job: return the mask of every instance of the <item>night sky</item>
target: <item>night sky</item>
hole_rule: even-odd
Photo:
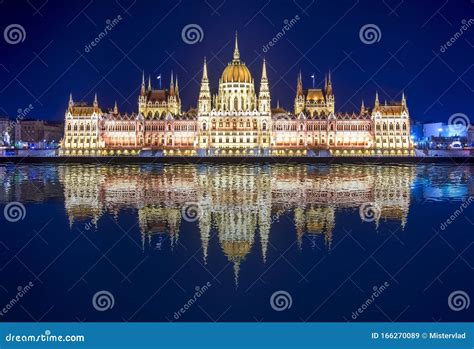
[[[304,88],[312,87],[311,75],[315,73],[316,85],[321,86],[325,73],[331,68],[337,111],[357,111],[363,98],[367,106],[373,106],[375,91],[379,91],[381,101],[401,100],[401,91],[405,91],[412,118],[421,121],[446,121],[453,113],[463,113],[474,119],[473,93],[474,89],[474,23],[445,50],[440,48],[462,28],[462,20],[474,19],[474,0],[419,0],[359,0],[236,1],[224,0],[186,1],[95,0],[75,1],[53,0],[0,0],[0,116],[16,117],[19,109],[23,110],[31,104],[34,108],[28,117],[62,121],[70,92],[76,100],[91,102],[96,91],[102,108],[111,108],[116,99],[121,112],[136,112],[142,70],[151,75],[154,88],[159,85],[157,75],[162,74],[164,87],[168,87],[171,69],[178,75],[184,111],[197,104],[203,57],[207,57],[212,92],[216,93],[219,77],[224,67],[232,58],[234,32],[238,31],[241,58],[248,65],[259,88],[263,55],[267,60],[273,107],[279,99],[280,105],[292,111],[298,71],[302,71]],[[182,39],[182,30],[188,23],[202,27],[202,41],[190,45]],[[361,28],[367,24],[378,26],[381,34],[377,43],[365,44],[360,37]],[[10,44],[6,42],[5,31],[10,24],[22,25],[26,34],[21,42]],[[297,16],[299,20],[264,54],[263,47],[283,29],[284,22]],[[89,50],[84,49],[105,29],[106,21],[118,17],[122,18],[97,45]]]

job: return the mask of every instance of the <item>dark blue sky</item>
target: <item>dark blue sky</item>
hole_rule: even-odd
[[[94,92],[98,93],[100,106],[110,108],[117,99],[120,111],[137,111],[137,101],[142,69],[152,74],[153,85],[158,86],[157,75],[163,74],[164,85],[168,84],[171,69],[178,74],[184,109],[197,105],[203,57],[207,56],[212,91],[216,91],[219,76],[232,55],[234,31],[238,31],[241,56],[250,68],[258,86],[260,80],[262,57],[266,56],[273,105],[279,100],[284,107],[292,109],[297,73],[301,69],[305,87],[311,87],[311,74],[315,72],[317,85],[321,83],[327,70],[332,69],[337,111],[358,110],[362,97],[368,106],[373,104],[375,90],[379,91],[381,100],[401,99],[401,91],[405,90],[412,118],[423,121],[448,119],[453,113],[465,113],[473,120],[474,59],[474,25],[457,38],[452,46],[441,52],[440,47],[461,30],[462,20],[474,18],[474,0],[405,1],[401,0],[359,0],[235,1],[223,0],[189,1],[91,0],[67,2],[63,0],[0,0],[0,115],[17,116],[17,110],[33,105],[34,109],[28,116],[53,120],[62,120],[70,91],[76,100],[92,101]],[[187,44],[181,38],[182,28],[189,24],[198,24],[204,33],[201,43]],[[24,28],[26,35],[23,42],[8,45],[3,34],[7,26],[17,23]],[[381,30],[380,42],[364,44],[359,37],[360,28],[367,24],[374,24]],[[123,19],[89,53],[85,52],[85,46],[92,41],[104,30],[107,21],[119,16]],[[300,20],[264,54],[262,47],[282,30],[285,18],[289,20],[298,15]]]

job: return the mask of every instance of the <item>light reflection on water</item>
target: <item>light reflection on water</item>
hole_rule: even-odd
[[[140,290],[125,290],[126,297],[141,299],[154,293],[149,276],[158,266],[170,274],[157,276],[153,287],[160,289],[182,268],[180,262],[195,261],[198,269],[180,279],[180,288],[191,289],[214,279],[231,278],[212,288],[221,295],[208,308],[223,312],[235,293],[258,309],[262,289],[273,293],[273,284],[281,283],[280,287],[315,303],[310,307],[319,309],[318,303],[335,293],[347,278],[362,292],[388,280],[396,288],[392,275],[407,273],[414,289],[432,291],[433,280],[446,265],[436,265],[438,260],[447,265],[452,262],[452,249],[433,245],[433,270],[411,260],[427,242],[434,230],[464,201],[474,194],[473,166],[413,165],[203,165],[68,165],[0,166],[0,204],[18,201],[26,205],[28,221],[8,227],[13,230],[0,239],[11,249],[0,266],[13,267],[15,241],[22,238],[27,244],[30,238],[26,230],[40,231],[45,223],[56,234],[47,235],[47,249],[21,253],[22,263],[43,265],[35,273],[40,273],[60,256],[65,259],[64,270],[55,276],[54,287],[65,290],[61,297],[77,291],[78,307],[70,306],[66,312],[52,312],[50,320],[75,320],[67,315],[83,311],[91,297],[82,299],[82,280],[87,279],[88,292],[97,291],[91,286],[108,280],[105,289],[113,288],[113,276],[123,263],[134,273],[134,283]],[[114,247],[122,233],[134,236],[135,244],[117,245],[121,255],[108,259],[114,266],[108,275],[93,276],[76,265],[77,255],[85,260],[86,270],[94,261],[87,262],[94,253],[109,253],[109,249],[100,247],[103,237]],[[151,313],[136,303],[108,320],[165,320],[183,300],[175,290],[162,290],[170,304],[166,311]],[[341,294],[335,294],[336,303],[309,318],[316,321],[338,321],[349,316],[355,305],[349,296],[353,291],[344,282]],[[425,305],[421,310],[412,304],[405,320],[431,320],[433,309]],[[459,219],[455,237],[461,251],[469,242],[467,221]],[[411,297],[397,294],[384,309],[394,307],[393,313],[402,311]],[[236,309],[228,314],[230,321],[254,321],[254,313]],[[363,274],[355,282],[347,264],[363,262]],[[86,245],[71,253],[66,249],[78,239],[82,233]],[[311,313],[303,308],[286,319],[297,321]],[[368,217],[361,215],[361,208],[368,204],[375,209],[375,215]],[[388,320],[379,314],[368,313],[361,320]],[[375,264],[364,262],[372,250],[379,251]],[[198,312],[188,315],[192,321],[210,320]],[[260,312],[268,320],[278,319],[271,309]],[[27,269],[16,286],[32,275]],[[55,211],[55,220],[49,224],[50,207]],[[274,265],[287,271],[273,275]],[[5,279],[18,277],[15,268]],[[51,253],[55,239],[61,247]],[[138,266],[153,271],[139,272]],[[420,271],[426,272],[426,280],[420,277]],[[19,321],[29,319],[17,314]],[[86,315],[94,318],[97,314],[93,312]],[[114,283],[123,287],[123,280]],[[148,290],[148,294],[141,295],[142,290]],[[151,256],[146,262],[140,258]]]
[[[364,203],[372,203],[377,210],[373,220],[376,228],[384,220],[406,226],[412,200],[425,201],[463,200],[473,193],[472,170],[471,166],[413,165],[393,166],[383,165],[158,165],[97,166],[67,165],[40,165],[36,166],[1,166],[0,173],[3,178],[3,186],[0,192],[0,203],[19,201],[23,203],[62,200],[70,225],[81,223],[86,228],[100,229],[100,220],[106,213],[116,217],[124,210],[131,210],[136,213],[143,244],[157,234],[168,234],[173,242],[178,236],[183,219],[189,222],[197,221],[204,245],[211,229],[217,228],[225,254],[232,255],[234,251],[240,257],[249,250],[255,234],[259,232],[262,244],[266,244],[272,223],[276,225],[281,215],[290,213],[294,221],[297,238],[301,239],[304,234],[321,235],[330,247],[333,228],[337,224],[336,211],[343,209],[359,209]],[[187,217],[186,209],[196,217]],[[266,246],[262,252],[265,257]]]

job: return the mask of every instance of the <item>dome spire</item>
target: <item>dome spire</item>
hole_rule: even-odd
[[[233,61],[235,62],[239,62],[240,60],[240,55],[238,47],[238,35],[236,30],[235,37],[235,45],[233,57]]]

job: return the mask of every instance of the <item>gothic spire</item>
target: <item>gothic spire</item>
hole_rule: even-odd
[[[300,71],[298,76],[297,85],[297,96],[302,96],[303,94],[303,89],[302,80],[301,71]]]
[[[236,30],[235,37],[235,45],[233,57],[233,61],[235,62],[239,62],[240,60],[240,55],[238,47],[238,39],[237,32]]]
[[[93,107],[97,107],[98,105],[97,93],[95,93],[93,105],[95,106]]]
[[[152,90],[151,81],[151,77],[149,74],[148,85],[148,91],[151,91]]]
[[[267,74],[266,65],[266,61],[264,57],[263,61],[262,76],[262,83],[263,81],[263,80],[267,80]]]
[[[203,70],[203,74],[202,79],[203,83],[204,81],[208,81],[207,66],[206,57],[204,57]]]
[[[145,86],[145,75],[143,70],[142,72],[142,76],[141,91],[141,95],[145,95],[146,91]]]
[[[379,98],[378,91],[376,91],[375,102],[374,104],[376,108],[377,107],[379,106]]]
[[[175,92],[173,78],[173,71],[171,71],[170,89],[170,95],[173,96],[175,95]]]
[[[331,71],[329,69],[327,84],[326,89],[326,93],[327,95],[331,95],[333,94],[332,83],[331,75]]]
[[[175,90],[176,96],[179,97],[179,91],[178,80],[178,76],[176,73],[176,77]]]

